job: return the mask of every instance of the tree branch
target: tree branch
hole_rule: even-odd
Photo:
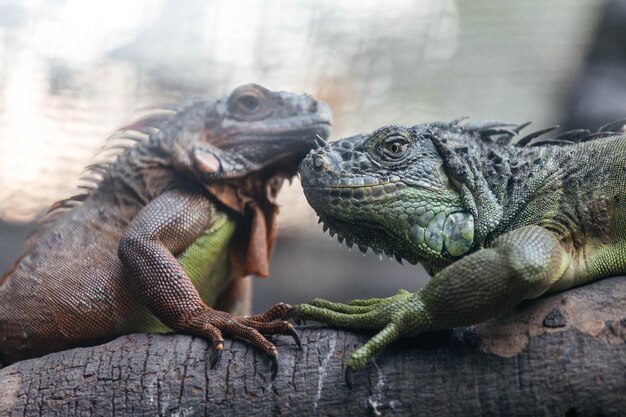
[[[401,341],[389,348],[364,370],[351,375],[351,389],[346,383],[344,372],[346,360],[353,349],[370,336],[313,326],[300,328],[303,350],[299,352],[289,338],[276,338],[279,349],[279,372],[274,382],[270,378],[270,360],[247,343],[229,340],[219,364],[210,370],[212,353],[205,340],[183,335],[128,335],[99,346],[74,349],[20,362],[0,370],[0,415],[50,416],[97,415],[233,415],[264,416],[273,414],[322,415],[533,415],[568,416],[591,415],[623,415],[626,410],[626,279],[617,277],[527,303],[507,317],[447,333],[431,334]]]

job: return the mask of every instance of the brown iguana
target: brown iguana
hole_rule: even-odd
[[[353,301],[347,305],[319,299],[296,307],[289,314],[325,322],[339,327],[376,329],[378,333],[352,354],[347,366],[354,370],[362,368],[373,354],[398,337],[477,323],[507,311],[522,301],[610,276],[626,273],[626,139],[623,120],[603,127],[598,133],[592,134],[587,130],[570,131],[549,139],[539,137],[552,129],[541,130],[520,139],[516,135],[525,126],[498,122],[459,123],[462,119],[449,123],[437,122],[410,127],[386,126],[373,132],[339,140],[313,151],[302,162],[300,169],[305,196],[327,228],[350,246],[356,243],[363,252],[369,249],[425,266],[434,278],[421,290],[414,293],[402,290],[392,297]]]
[[[290,323],[277,320],[289,306],[279,303],[260,316],[241,317],[249,291],[248,275],[268,276],[268,260],[275,237],[276,196],[285,178],[292,178],[301,159],[314,147],[316,136],[328,137],[331,115],[328,105],[307,95],[270,91],[257,85],[243,85],[218,101],[201,101],[149,115],[122,129],[122,136],[135,140],[142,131],[145,137],[129,147],[109,165],[92,165],[91,172],[102,175],[95,189],[56,204],[27,242],[25,252],[0,279],[0,359],[7,363],[133,332],[178,332],[199,335],[210,340],[216,352],[223,349],[222,332],[245,338],[271,357],[275,368],[276,348],[263,335],[282,334],[297,337]],[[230,312],[214,310],[214,306]]]

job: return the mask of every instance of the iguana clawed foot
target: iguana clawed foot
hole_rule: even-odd
[[[405,290],[399,290],[397,294],[391,297],[354,300],[348,304],[338,303],[316,298],[309,304],[303,304],[295,306],[286,313],[286,317],[290,317],[297,321],[304,318],[326,323],[335,327],[350,329],[370,329],[381,330],[361,347],[352,353],[347,365],[351,370],[355,371],[363,368],[370,359],[387,345],[401,336],[413,335],[425,330],[428,322],[426,314],[418,293],[411,293]]]
[[[271,335],[284,335],[291,336],[300,349],[301,345],[298,335],[292,325],[287,320],[278,320],[292,308],[289,304],[278,303],[264,313],[246,317],[238,316],[225,312],[211,309],[203,310],[192,318],[186,325],[180,326],[180,330],[206,337],[211,341],[213,348],[216,352],[212,367],[218,362],[220,354],[218,352],[224,349],[224,341],[222,333],[233,335],[247,340],[271,358],[272,362],[272,378],[277,372],[277,348],[265,337]]]

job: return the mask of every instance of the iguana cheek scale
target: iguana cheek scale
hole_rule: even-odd
[[[343,304],[319,299],[293,308],[289,314],[348,328],[376,329],[378,333],[352,354],[347,366],[353,369],[362,368],[375,353],[398,337],[477,323],[505,312],[524,300],[536,298],[549,291],[559,291],[612,275],[626,273],[626,172],[624,120],[605,126],[596,135],[586,131],[567,132],[551,139],[539,137],[550,130],[540,131],[519,139],[517,134],[524,126],[491,121],[461,124],[458,120],[451,123],[438,122],[410,127],[387,126],[373,132],[342,139],[311,151],[300,167],[303,188],[308,201],[332,235],[351,246],[355,243],[364,252],[370,248],[376,253],[420,263],[434,276],[423,289],[414,293],[402,290],[392,297],[358,300]]]

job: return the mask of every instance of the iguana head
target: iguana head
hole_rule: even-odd
[[[214,101],[202,101],[189,106],[177,116],[176,123],[169,123],[161,129],[160,136],[166,140],[173,140],[174,163],[179,170],[188,172],[204,183],[223,183],[229,180],[238,180],[247,176],[268,173],[272,176],[279,174],[289,177],[295,175],[299,163],[309,150],[313,148],[318,137],[327,138],[330,129],[331,113],[326,104],[306,94],[301,95],[287,92],[273,92],[254,83],[238,87],[229,95]]]
[[[464,255],[473,244],[474,232],[473,216],[463,206],[460,195],[450,183],[441,149],[433,138],[442,131],[440,124],[411,127],[387,126],[368,134],[363,134],[336,141],[310,152],[299,167],[306,198],[332,234],[336,233],[350,245],[357,243],[364,252],[369,246],[377,253],[393,254],[397,259],[404,258],[413,263],[428,260],[434,265],[446,258]]]

